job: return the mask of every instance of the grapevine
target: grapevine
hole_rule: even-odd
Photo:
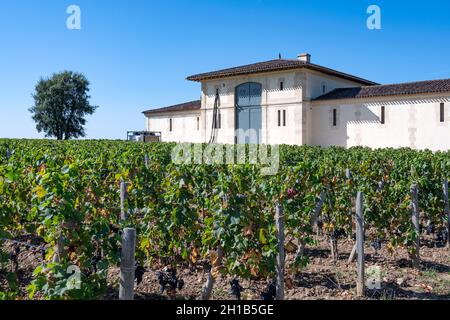
[[[303,252],[293,244],[314,246],[316,233],[310,220],[321,194],[327,195],[317,219],[317,228],[332,240],[354,235],[353,209],[355,196],[358,191],[364,192],[365,222],[367,230],[375,230],[367,237],[376,252],[383,246],[410,249],[413,240],[424,235],[415,232],[411,222],[411,184],[418,183],[422,230],[433,235],[437,246],[444,246],[447,238],[447,218],[443,212],[442,184],[450,170],[450,154],[445,152],[417,151],[409,149],[394,149],[374,150],[358,147],[352,149],[281,146],[279,172],[272,176],[261,176],[261,164],[174,164],[171,160],[171,151],[175,145],[161,143],[149,144],[112,141],[66,141],[0,140],[0,244],[15,240],[26,235],[38,236],[44,243],[41,251],[44,262],[34,273],[34,281],[28,290],[34,294],[39,291],[48,299],[95,298],[104,296],[109,269],[120,265],[121,229],[132,225],[137,231],[136,259],[138,263],[135,274],[138,285],[143,280],[144,266],[171,266],[158,272],[157,277],[162,292],[173,293],[183,288],[184,283],[175,273],[180,268],[200,269],[207,264],[213,277],[226,276],[237,281],[230,283],[235,297],[240,298],[240,284],[236,279],[265,279],[274,277],[277,248],[275,220],[275,204],[284,205],[286,234],[291,251]],[[71,276],[65,271],[72,264],[81,270],[82,289],[59,290],[60,284],[53,279],[67,279]],[[0,252],[2,271],[12,262],[14,270],[19,268],[17,259],[21,249],[17,245],[12,252]],[[120,181],[128,182],[126,209],[130,217],[127,222],[120,221]],[[270,282],[260,298],[274,299],[274,284]],[[296,270],[308,264],[307,257],[298,254],[298,263],[289,266]],[[63,248],[60,261],[53,261],[58,244]]]

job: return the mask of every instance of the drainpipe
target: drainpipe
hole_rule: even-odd
[[[268,127],[268,109],[269,105],[268,100],[268,79],[266,76],[265,87],[265,101],[266,99],[264,106],[265,104],[266,119],[265,117],[266,135],[266,145],[268,145],[269,132]]]

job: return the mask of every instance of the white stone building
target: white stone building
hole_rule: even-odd
[[[371,81],[311,63],[309,54],[300,54],[297,60],[275,60],[190,76],[187,80],[201,82],[201,100],[163,108],[145,111],[147,131],[161,132],[161,140],[167,142],[183,142],[249,143],[333,146],[366,146],[374,148],[395,147],[408,147],[420,149],[450,150],[450,79],[386,85],[380,85]]]

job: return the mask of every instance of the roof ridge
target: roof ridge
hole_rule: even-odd
[[[233,67],[218,70],[210,72],[206,72],[186,77],[188,81],[196,81],[209,80],[229,77],[252,74],[263,73],[274,71],[281,71],[299,68],[306,68],[344,79],[355,82],[367,85],[373,85],[378,83],[356,76],[327,67],[309,62],[293,59],[275,59],[271,60],[259,62]]]
[[[442,79],[426,80],[413,81],[403,82],[394,83],[382,84],[381,84],[369,86],[360,86],[364,88],[370,87],[368,88],[370,88],[386,86],[402,85],[415,84],[429,82],[434,82],[449,81],[450,79],[450,78],[446,78]]]
[[[196,76],[213,73],[227,71],[227,70],[236,69],[242,68],[255,65],[266,63],[279,61],[290,62],[297,62],[300,64],[307,64],[304,62],[299,60],[293,59],[270,59],[272,60],[260,61],[261,62],[248,63],[232,67],[225,67],[222,69],[217,70],[208,72],[204,72],[191,76],[187,77],[190,78]]]
[[[191,100],[193,101],[188,101],[183,103],[179,103],[174,105],[167,106],[149,110],[143,112],[144,114],[147,113],[169,112],[174,111],[174,112],[179,111],[185,111],[196,110],[201,108],[201,100]]]
[[[199,99],[195,99],[197,100],[186,101],[188,102],[178,103],[171,106],[174,106],[181,105],[197,102],[201,102],[201,100]]]
[[[312,100],[333,100],[344,99],[367,98],[380,97],[384,96],[405,95],[432,93],[437,93],[450,92],[450,78],[445,79],[425,80],[419,81],[378,85],[354,87],[337,88],[329,92]]]
[[[332,92],[338,90],[346,90],[360,88],[373,88],[389,86],[401,85],[416,84],[424,83],[429,82],[435,82],[450,81],[450,78],[444,78],[444,79],[424,80],[415,81],[403,82],[395,83],[381,84],[366,86],[346,87],[340,88],[336,88],[329,92]]]

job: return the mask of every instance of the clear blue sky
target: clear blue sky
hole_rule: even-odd
[[[38,134],[27,110],[33,103],[31,96],[35,84],[41,76],[49,76],[56,71],[71,70],[84,73],[91,82],[92,103],[100,106],[97,112],[88,119],[87,138],[124,138],[126,130],[144,130],[143,110],[196,99],[200,97],[200,85],[184,80],[191,74],[277,58],[279,51],[286,58],[295,58],[298,53],[311,52],[313,62],[383,83],[388,83],[443,78],[450,78],[450,3],[446,1],[374,1],[232,0],[193,0],[189,1],[145,0],[0,0],[0,137],[38,138],[44,135]],[[382,12],[382,30],[375,31],[366,29],[366,9],[371,4],[380,5]],[[69,31],[66,27],[67,7],[72,4],[80,6],[82,13],[82,29]]]

